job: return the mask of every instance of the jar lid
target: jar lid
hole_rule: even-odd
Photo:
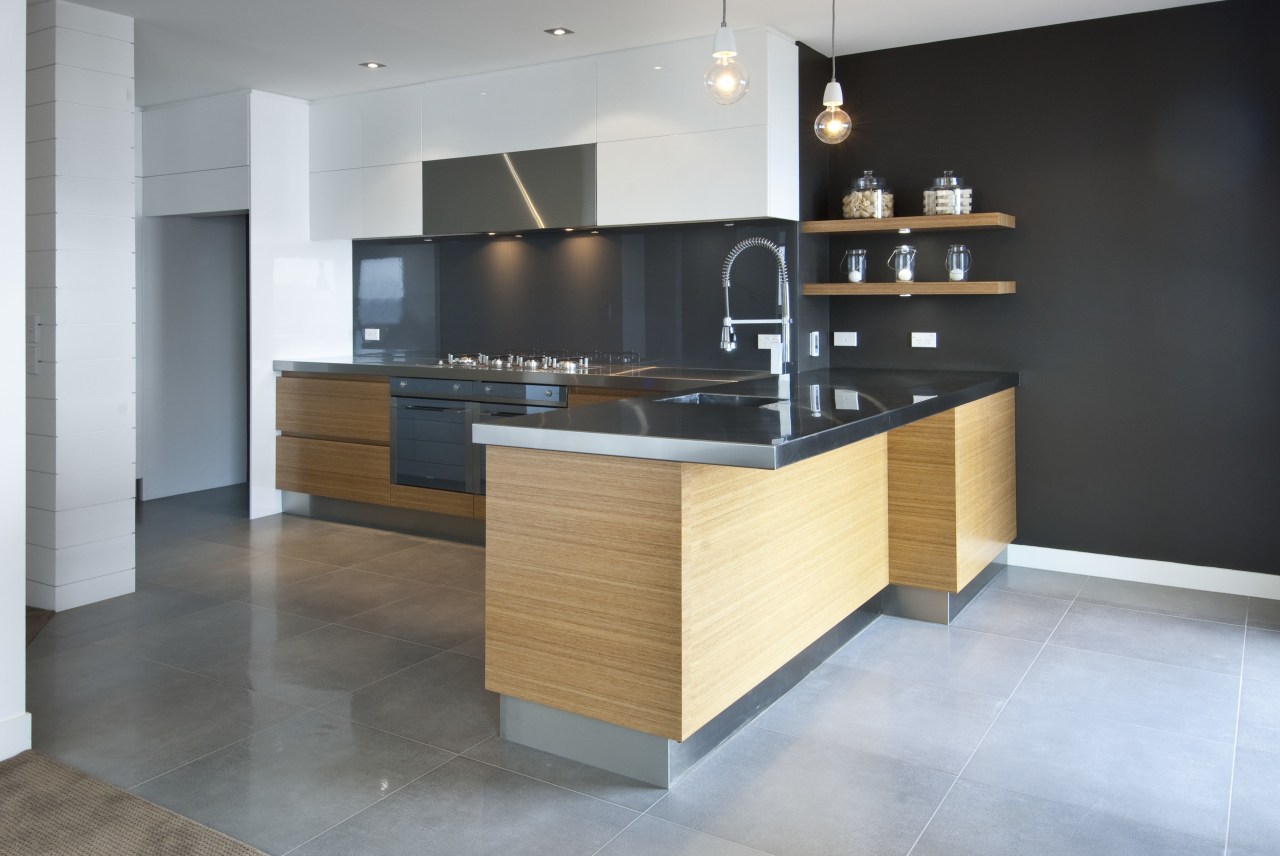
[[[854,187],[859,190],[880,189],[884,189],[884,179],[873,175],[873,171],[865,170],[863,176],[854,182]]]
[[[845,256],[856,255],[865,255],[867,251],[864,249],[851,249],[846,251]]]
[[[952,170],[946,170],[941,177],[935,178],[933,183],[935,188],[956,188],[963,187],[963,179],[959,177],[954,176]]]

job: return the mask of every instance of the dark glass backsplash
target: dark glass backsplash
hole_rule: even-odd
[[[768,367],[768,353],[753,347],[755,333],[776,331],[763,327],[740,328],[740,349],[732,355],[718,349],[725,300],[720,278],[724,257],[736,242],[748,237],[762,236],[786,246],[792,281],[792,303],[796,305],[795,256],[798,234],[796,223],[768,220],[730,225],[717,223],[564,233],[375,241],[353,243],[355,352],[410,351],[436,355],[528,349],[579,351],[636,351],[644,360],[710,367],[745,368]],[[776,317],[776,268],[770,252],[751,248],[733,266],[732,307],[735,317]],[[379,340],[365,337],[368,329],[377,329]]]

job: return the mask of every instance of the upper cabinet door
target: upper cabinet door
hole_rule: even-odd
[[[313,101],[310,116],[311,172],[411,163],[421,161],[421,100],[423,84]]]
[[[762,29],[735,33],[739,59],[749,72],[750,87],[744,98],[734,105],[719,105],[706,96],[701,82],[706,68],[714,61],[711,56],[712,36],[601,55],[597,59],[597,130],[599,142],[634,139],[766,124],[771,81],[766,43],[768,34]]]
[[[425,83],[422,104],[422,160],[430,160],[594,143],[596,139],[596,58],[539,65],[510,71]]]
[[[141,110],[141,175],[154,176],[248,166],[249,162],[249,93],[237,92]]]

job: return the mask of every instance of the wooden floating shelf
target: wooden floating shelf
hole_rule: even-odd
[[[801,221],[801,232],[814,234],[851,233],[894,233],[904,229],[915,231],[932,231],[970,229],[1012,229],[1016,227],[1016,216],[997,212],[978,213],[957,215],[907,216],[887,218],[846,219],[809,221]]]
[[[992,295],[1016,293],[1016,281],[966,281],[948,282],[916,282],[906,283],[890,282],[854,283],[848,282],[826,283],[807,283],[803,285],[803,295],[810,296],[888,296],[909,294],[921,296],[932,295]]]

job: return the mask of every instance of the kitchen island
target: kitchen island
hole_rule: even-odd
[[[502,695],[503,733],[506,738],[665,786],[811,668],[813,659],[858,629],[857,610],[892,583],[944,594],[962,591],[1014,537],[1013,373],[824,370],[727,384],[707,391],[533,415],[474,427],[474,441],[487,444],[486,686]]]

